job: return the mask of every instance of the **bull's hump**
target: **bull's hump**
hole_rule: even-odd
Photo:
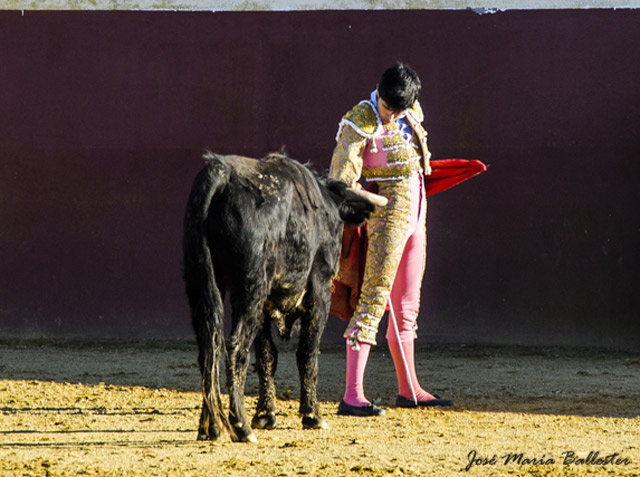
[[[238,170],[246,169],[248,171],[255,170],[259,160],[243,156],[235,155],[229,155],[225,156],[222,156],[221,159],[223,162],[233,167]]]
[[[230,155],[228,156],[224,156],[224,162],[235,170],[237,174],[252,181],[262,181],[278,175],[281,171],[270,162],[263,159],[257,159],[236,155]]]

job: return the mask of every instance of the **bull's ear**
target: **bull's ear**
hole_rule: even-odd
[[[348,224],[357,226],[363,223],[367,219],[369,218],[375,207],[371,202],[355,197],[353,201],[348,199],[341,202],[338,206],[339,214],[342,221]]]
[[[354,194],[368,201],[376,206],[383,207],[387,205],[388,199],[385,197],[365,190],[353,188],[347,189]]]

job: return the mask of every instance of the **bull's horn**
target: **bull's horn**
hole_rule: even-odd
[[[383,207],[387,205],[388,199],[378,194],[373,193],[365,190],[350,188],[353,193],[367,200],[373,204],[377,206]]]

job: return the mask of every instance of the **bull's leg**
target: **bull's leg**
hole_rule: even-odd
[[[265,315],[263,326],[255,341],[256,363],[256,369],[259,379],[259,399],[257,405],[256,412],[252,421],[252,427],[255,429],[273,429],[276,427],[275,404],[275,397],[276,393],[274,377],[277,365],[277,349],[273,341],[271,331],[271,319]]]
[[[203,403],[200,417],[197,440],[216,440],[220,435],[220,429],[217,428],[208,408],[207,402],[203,398]]]
[[[245,294],[244,300],[241,296],[232,301],[233,315],[233,325],[231,334],[226,344],[227,352],[227,378],[229,390],[229,418],[232,440],[240,442],[253,442],[257,441],[249,423],[246,413],[244,401],[244,391],[248,367],[250,360],[250,349],[259,330],[262,316],[262,300],[257,303],[255,299],[249,300]]]
[[[328,317],[330,298],[330,289],[324,285],[322,292],[318,293],[308,301],[309,313],[301,316],[301,326],[300,337],[296,355],[301,384],[300,411],[302,418],[302,424],[305,429],[327,429],[328,425],[321,416],[316,394],[319,350],[321,336]]]
[[[203,399],[203,402],[200,416],[197,440],[207,440],[209,437],[208,433],[209,433],[210,414],[208,410],[206,400]]]

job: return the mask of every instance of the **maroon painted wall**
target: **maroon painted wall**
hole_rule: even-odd
[[[640,10],[574,10],[570,11],[514,11],[481,16],[469,11],[362,11],[217,13],[131,12],[0,12],[0,336],[37,334],[124,337],[191,337],[180,267],[182,210],[203,149],[258,156],[286,145],[291,156],[327,168],[340,115],[370,92],[383,69],[400,58],[418,70],[423,82],[422,100],[434,158],[458,157],[477,158],[490,165],[489,172],[430,200],[428,263],[420,321],[422,342],[560,344],[640,349],[639,239],[640,117]],[[344,324],[332,317],[324,340],[338,341]]]

